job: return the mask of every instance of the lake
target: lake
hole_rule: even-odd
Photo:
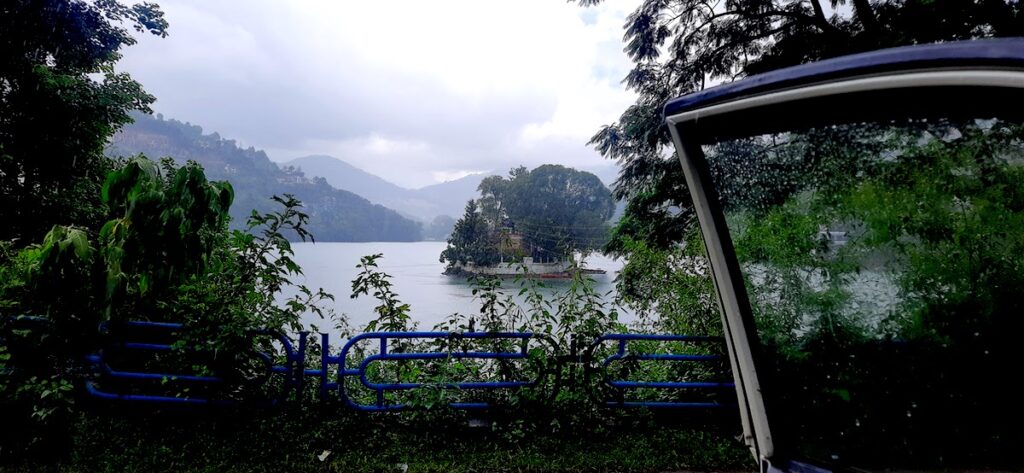
[[[322,288],[335,296],[334,309],[336,313],[346,315],[351,326],[359,331],[372,318],[376,299],[366,296],[351,300],[351,282],[357,275],[356,265],[362,256],[378,253],[385,255],[378,261],[381,270],[392,276],[393,287],[400,300],[411,305],[412,318],[419,323],[419,329],[427,330],[453,313],[474,314],[479,312],[479,303],[471,293],[472,289],[466,278],[443,275],[444,265],[439,260],[439,255],[446,246],[444,242],[373,242],[369,243],[298,243],[293,245],[296,262],[303,268],[304,276],[296,278],[296,282],[304,284],[311,289]],[[600,255],[592,255],[585,260],[587,268],[607,270],[607,274],[593,275],[598,293],[614,292],[614,279],[623,262]],[[568,281],[545,279],[548,294],[568,286]],[[513,280],[505,280],[502,288],[517,297],[518,288]],[[329,329],[329,324],[317,321],[316,317],[307,317],[306,323],[315,323],[322,329]],[[622,313],[619,320],[628,321],[628,315]]]

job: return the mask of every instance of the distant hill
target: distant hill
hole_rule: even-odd
[[[457,217],[462,214],[467,201],[476,197],[478,185],[488,174],[475,174],[451,181],[432,185],[418,189],[408,189],[394,184],[334,157],[319,155],[298,158],[281,165],[287,167],[292,166],[308,176],[322,177],[335,187],[353,192],[366,198],[371,201],[396,210],[406,216],[425,222],[431,222],[437,217],[442,215]]]
[[[382,202],[390,195],[405,193],[408,189],[403,188],[373,174],[367,172],[339,159],[324,155],[312,155],[281,163],[281,166],[286,169],[290,166],[300,169],[305,175],[312,177],[323,177],[334,187],[352,192],[373,202],[387,205]],[[395,207],[389,207],[398,210],[402,210]]]
[[[233,228],[242,228],[251,210],[267,211],[274,208],[270,196],[291,193],[303,202],[305,212],[310,215],[309,229],[318,241],[415,241],[421,239],[421,224],[404,217],[393,210],[373,203],[351,191],[334,188],[323,178],[309,177],[295,170],[282,170],[261,150],[239,148],[235,141],[221,138],[217,133],[205,134],[199,126],[137,113],[134,122],[115,135],[108,149],[108,155],[123,156],[143,153],[153,159],[169,156],[181,163],[191,159],[202,165],[211,179],[230,181],[235,191],[235,200],[231,210]]]

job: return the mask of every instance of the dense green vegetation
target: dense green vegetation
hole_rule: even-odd
[[[95,223],[104,218],[99,189],[106,174],[114,165],[101,154],[107,140],[116,129],[130,121],[129,111],[147,111],[154,99],[126,74],[114,70],[121,48],[136,43],[129,29],[165,36],[167,25],[159,9],[148,3],[130,7],[114,2],[105,2],[100,6],[80,2],[15,0],[0,5],[0,221],[0,240],[21,240],[18,245],[40,240],[54,224]]]
[[[621,431],[583,436],[543,436],[509,439],[484,427],[468,427],[467,418],[449,419],[424,418],[404,423],[394,417],[366,416],[338,417],[331,409],[303,409],[279,411],[138,412],[133,415],[101,411],[73,422],[73,435],[79,440],[58,465],[60,472],[143,472],[160,471],[193,472],[219,471],[230,472],[446,472],[601,472],[624,471],[649,472],[678,471],[750,471],[747,455],[727,433],[705,424],[672,420],[653,426],[626,424],[617,426]],[[30,472],[40,471],[36,463],[0,466],[3,471]],[[445,422],[445,432],[438,432],[437,421]]]
[[[278,409],[250,405],[278,389],[277,383],[257,384],[265,367],[252,352],[275,350],[259,329],[295,333],[304,314],[321,314],[341,338],[351,333],[344,320],[322,310],[320,303],[332,295],[291,284],[302,271],[293,260],[290,238],[307,239],[316,220],[334,212],[386,220],[367,231],[387,232],[389,214],[362,201],[345,208],[349,195],[290,171],[278,170],[261,154],[180,123],[136,115],[138,125],[114,139],[114,149],[166,157],[157,163],[140,154],[121,159],[105,158],[101,151],[117,129],[153,100],[126,76],[112,75],[118,49],[133,40],[116,26],[122,18],[162,35],[165,26],[155,5],[128,8],[116,2],[48,1],[4,4],[2,24],[61,25],[54,35],[66,43],[32,42],[33,29],[3,28],[3,134],[4,184],[12,197],[0,259],[0,468],[20,470],[164,470],[278,469],[347,471],[371,469],[451,470],[608,470],[746,466],[747,454],[731,437],[737,425],[729,410],[680,424],[644,411],[630,412],[598,409],[600,398],[611,394],[593,373],[560,361],[582,349],[571,339],[622,329],[615,311],[579,272],[567,291],[550,301],[541,297],[537,280],[519,280],[530,306],[515,306],[495,280],[478,280],[479,314],[453,314],[437,330],[529,330],[547,335],[549,345],[532,347],[527,361],[449,359],[375,366],[372,375],[401,382],[426,382],[433,386],[467,379],[539,378],[536,388],[492,393],[427,388],[389,395],[388,402],[404,402],[418,409],[399,415],[364,415],[331,401],[314,400],[315,384]],[[83,385],[90,378],[103,390],[121,388],[95,372],[86,357],[108,342],[98,323],[145,320],[183,323],[168,352],[122,360],[144,370],[171,366],[173,371],[223,379],[200,388],[171,377],[146,386],[164,396],[195,396],[242,402],[236,410],[176,409],[103,403],[84,395]],[[377,269],[378,254],[364,258],[350,296],[377,299],[376,320],[358,330],[410,330],[412,308],[401,301],[387,274]],[[569,186],[583,208],[582,221],[604,223],[613,208],[607,190],[591,175],[553,167],[534,171],[533,191],[551,193],[542,186]],[[513,349],[509,343],[452,339],[394,343],[391,350]],[[616,374],[650,379],[675,378],[689,374],[688,368],[625,362]],[[467,413],[438,407],[459,399],[491,401],[483,427],[466,428]],[[74,122],[49,130],[32,114],[37,110]],[[21,145],[46,146],[53,168],[33,168],[44,161]],[[62,56],[81,40],[93,62]],[[356,402],[373,402],[373,394],[355,388],[350,394]],[[268,207],[258,201],[260,192],[283,192]],[[63,101],[66,113],[52,114],[44,100]],[[357,363],[374,350],[361,346],[347,362]],[[489,205],[506,200],[495,180]],[[308,215],[290,189],[312,201]],[[671,394],[642,391],[640,399],[663,399]],[[395,216],[391,230],[404,234],[406,221]],[[60,89],[40,98],[30,95],[51,85]],[[308,354],[312,363],[323,349],[314,341]],[[128,98],[107,90],[117,80]],[[95,82],[87,75],[107,72],[107,82]],[[583,250],[594,244],[569,232]],[[721,365],[701,374],[725,377]],[[597,347],[594,356],[607,356],[611,347]],[[654,352],[680,348],[648,344]],[[66,85],[89,93],[69,94]]]
[[[441,262],[446,262],[448,270],[470,263],[480,266],[491,266],[503,259],[511,262],[520,261],[522,256],[531,256],[536,261],[548,261],[566,259],[576,252],[589,253],[601,247],[607,241],[608,223],[615,209],[615,203],[608,190],[595,175],[558,165],[544,165],[532,170],[521,167],[512,169],[508,177],[492,176],[485,178],[479,186],[480,197],[468,203],[462,218],[456,222],[446,248],[441,255]],[[509,240],[513,237],[522,237],[519,246],[510,245]]]
[[[46,326],[6,326],[3,396],[8,425],[19,425],[1,445],[22,465],[37,465],[44,457],[73,470],[130,465],[142,469],[167,462],[184,469],[284,467],[352,471],[367,467],[391,469],[400,462],[415,470],[432,471],[440,468],[554,470],[566,471],[744,466],[747,454],[728,436],[736,424],[730,410],[688,416],[683,424],[649,413],[599,409],[597,401],[612,394],[578,365],[561,365],[558,360],[575,350],[572,336],[588,339],[605,332],[625,330],[616,321],[616,313],[579,273],[568,290],[550,301],[540,295],[541,282],[530,279],[517,280],[531,304],[517,307],[496,280],[479,280],[477,292],[482,307],[478,314],[455,314],[434,330],[532,331],[546,334],[555,345],[533,347],[528,362],[453,359],[436,362],[399,362],[371,373],[376,378],[441,385],[457,381],[538,378],[544,381],[535,389],[489,392],[429,389],[390,394],[387,400],[429,409],[458,401],[489,401],[495,406],[483,415],[489,427],[466,429],[469,414],[442,408],[397,416],[360,414],[334,402],[315,401],[315,383],[287,408],[198,411],[104,403],[77,396],[71,387],[89,371],[80,360],[98,341],[92,320],[79,323],[68,306],[52,312],[32,311],[45,316]],[[133,251],[139,238],[163,235],[172,248],[194,235],[223,236],[224,205],[230,196],[229,186],[204,181],[194,166],[178,169],[166,161],[164,178],[149,161],[139,159],[112,175],[105,187],[110,206],[127,212],[104,225],[96,254],[120,258],[118,298],[86,297],[102,307],[81,307],[75,314],[109,313],[109,320],[138,319],[141,306],[156,320],[185,322],[179,363],[227,379],[224,385],[202,395],[248,401],[262,397],[261,391],[240,390],[252,373],[245,357],[254,340],[246,335],[256,327],[293,328],[299,315],[327,295],[306,292],[279,308],[272,299],[296,269],[280,229],[288,227],[303,235],[304,215],[295,211],[294,201],[283,199],[284,211],[252,219],[262,232],[233,231],[226,242],[216,237],[194,247],[203,265],[188,269],[156,264],[165,255]],[[82,261],[94,248],[85,232],[64,245],[50,243],[61,235],[56,229],[41,248],[31,247],[16,256],[27,265],[7,268],[24,282],[0,292],[8,310],[4,323],[18,323],[9,316],[31,307],[32,283],[70,275],[87,292],[102,293],[106,285],[91,286],[88,281],[110,280],[111,261]],[[402,302],[388,276],[377,269],[378,254],[364,258],[350,296],[376,298],[376,319],[360,330],[406,331],[414,328],[411,306]],[[392,344],[392,352],[514,350],[512,343],[453,339]],[[204,196],[188,213],[202,210],[209,217],[203,227],[183,234],[174,232],[173,217],[182,214],[182,184],[190,182]],[[696,375],[687,367],[633,361],[616,370],[619,376],[657,380]],[[164,395],[194,396],[187,386],[171,383],[161,386]],[[654,456],[660,448],[698,438],[702,444]],[[373,403],[374,394],[355,388],[348,393],[358,403]],[[373,352],[371,343],[348,360],[351,368]],[[339,441],[340,437],[379,442],[376,449]],[[133,214],[143,201],[167,211]],[[645,392],[638,399],[664,400],[665,392]],[[648,343],[643,349],[659,352],[679,347]],[[323,465],[314,458],[328,449],[336,456]],[[724,376],[722,365],[697,376]],[[615,347],[600,347],[594,356],[607,357]],[[149,285],[159,280],[165,290],[156,292]],[[586,445],[577,445],[582,432],[588,432]],[[478,440],[470,448],[458,446],[472,438]],[[315,344],[310,356],[314,363],[319,349]],[[49,259],[65,263],[57,270]],[[161,216],[148,224],[144,216]],[[500,459],[518,457],[512,464]]]
[[[769,367],[769,404],[775,415],[787,418],[777,431],[795,441],[787,447],[820,460],[849,461],[861,466],[1012,466],[1021,435],[1016,428],[1024,413],[1000,378],[1013,371],[1021,358],[1014,353],[1015,337],[1024,327],[1020,298],[1024,221],[1024,125],[996,120],[912,122],[898,125],[851,125],[780,137],[758,137],[709,147],[709,159],[725,163],[745,155],[745,167],[718,167],[731,232],[744,269]],[[982,379],[990,380],[983,390],[975,384]],[[828,231],[843,235],[837,243]]]
[[[415,241],[421,239],[421,225],[383,206],[373,204],[362,197],[346,190],[335,188],[322,178],[309,178],[300,171],[290,168],[280,169],[262,150],[240,148],[233,140],[223,139],[216,133],[206,134],[197,126],[142,114],[132,114],[134,122],[115,134],[106,153],[116,156],[132,156],[140,153],[152,157],[172,156],[178,163],[194,161],[203,167],[210,178],[230,182],[235,190],[235,202],[231,209],[232,228],[242,229],[251,211],[268,212],[274,208],[273,195],[291,194],[304,203],[309,217],[308,229],[320,241]]]
[[[541,282],[520,278],[517,282],[529,294],[530,307],[519,307],[500,291],[498,280],[479,280],[477,292],[482,305],[479,314],[457,314],[433,329],[450,332],[459,330],[510,331],[533,330],[550,336],[555,345],[531,347],[529,362],[492,362],[493,360],[442,359],[442,361],[394,363],[371,373],[374,378],[437,385],[466,380],[527,379],[540,376],[540,386],[524,390],[481,392],[473,390],[425,389],[388,394],[387,402],[402,402],[421,408],[401,414],[365,414],[346,408],[336,400],[316,400],[316,383],[311,383],[301,396],[278,408],[159,408],[79,399],[79,405],[61,405],[60,416],[51,415],[28,423],[27,431],[36,435],[25,450],[15,450],[13,471],[30,470],[45,461],[66,471],[175,469],[176,471],[268,471],[283,468],[296,471],[662,471],[667,469],[748,468],[749,455],[734,438],[737,423],[731,410],[655,415],[644,411],[607,410],[597,407],[597,400],[610,395],[600,379],[577,365],[560,365],[575,333],[585,338],[620,328],[599,294],[581,277],[557,300],[545,300],[538,292]],[[376,268],[380,254],[363,258],[360,276],[353,282],[352,297],[374,296],[377,318],[361,330],[409,331],[412,327],[409,305],[402,303],[388,277]],[[391,345],[392,352],[516,350],[506,342],[437,339]],[[632,361],[615,370],[617,375],[632,379],[675,379],[695,375],[687,367]],[[484,412],[455,411],[441,407],[448,402],[489,401],[494,407]],[[205,360],[207,369],[222,375],[224,367],[238,367],[244,360]],[[215,395],[256,399],[261,393],[231,390],[205,393]],[[349,391],[355,402],[373,404],[375,396],[358,388]],[[352,368],[373,351],[374,342],[360,348],[349,362]],[[665,392],[639,393],[639,399],[665,400]],[[648,343],[643,349],[659,352],[680,348]],[[615,351],[613,346],[600,347],[594,356],[604,357]],[[10,438],[3,444],[4,449],[27,447]],[[222,346],[227,341],[217,338],[217,347],[241,351],[242,345]],[[5,366],[25,370],[15,355]],[[170,385],[166,394],[192,395]],[[208,324],[202,320],[189,321],[190,327],[203,328]],[[710,367],[722,378],[724,366]],[[319,348],[314,345],[310,359],[316,360]],[[195,353],[181,352],[196,364]],[[213,336],[202,332],[184,335]]]
[[[774,0],[742,1],[720,4],[691,0],[645,0],[626,18],[624,48],[635,66],[624,79],[625,87],[637,93],[636,102],[625,110],[616,122],[602,128],[590,139],[596,150],[622,166],[613,190],[616,198],[627,202],[626,211],[615,227],[606,250],[628,261],[671,262],[679,244],[693,233],[696,222],[683,172],[671,150],[671,139],[662,115],[664,104],[671,99],[701,89],[718,81],[731,81],[753,74],[842,55],[895,46],[987,37],[1024,36],[1024,9],[1021,2],[1000,0],[988,1],[958,0],[929,1],[907,0],[886,1],[856,0],[826,4],[820,0]],[[658,276],[671,269],[635,266],[628,277]],[[663,280],[629,281],[622,279],[623,284],[653,288]],[[633,299],[644,306],[657,302],[658,294],[647,300]],[[582,7],[598,4],[603,0],[577,0]],[[651,260],[649,252],[666,253]]]
[[[615,193],[630,202],[606,249],[627,258],[618,302],[608,302],[577,267],[567,288],[546,299],[540,281],[521,277],[511,283],[527,303],[518,305],[495,278],[474,281],[479,312],[450,315],[435,331],[537,332],[526,360],[446,358],[373,364],[372,379],[427,383],[429,387],[387,394],[386,401],[416,408],[401,414],[363,414],[317,398],[314,383],[279,407],[250,406],[280,386],[254,383],[264,368],[251,354],[275,349],[256,329],[295,333],[305,313],[324,315],[342,338],[354,329],[320,307],[331,295],[291,283],[300,273],[288,238],[306,240],[313,228],[326,239],[416,239],[418,225],[318,180],[275,167],[263,154],[181,123],[139,116],[138,131],[119,135],[114,149],[173,157],[156,162],[139,155],[115,161],[102,153],[114,133],[154,100],[136,83],[114,69],[120,48],[134,43],[126,27],[163,36],[167,26],[155,5],[126,6],[116,1],[17,0],[0,5],[0,179],[0,340],[0,466],[30,471],[44,465],[72,471],[176,469],[406,470],[643,470],[750,467],[748,455],[731,437],[739,427],[730,410],[679,417],[602,409],[599,402],[617,395],[590,366],[615,348],[587,343],[601,333],[643,330],[714,335],[721,331],[703,246],[678,166],[663,153],[668,140],[658,111],[666,99],[719,79],[881,45],[1020,32],[1019,3],[958,1],[883,3],[853,0],[851,17],[825,17],[819,1],[739,2],[720,12],[700,1],[646,1],[630,19],[627,50],[638,64],[626,83],[639,92],[638,104],[594,138],[601,152],[625,164]],[[762,380],[782,453],[871,466],[1014,466],[1023,416],[1012,383],[1020,357],[1012,348],[1022,327],[1020,294],[1024,247],[1024,127],[985,116],[986,120],[840,126],[715,144],[706,150],[753,303],[767,369]],[[614,201],[597,177],[556,165],[485,179],[449,239],[443,261],[493,265],[512,232],[522,235],[526,248],[561,256],[602,246]],[[97,323],[127,320],[179,321],[184,327],[163,359],[135,361],[148,368],[166,362],[225,381],[200,390],[167,378],[154,388],[168,396],[198,395],[243,403],[233,411],[113,407],[82,395],[82,381],[95,376],[85,357],[104,344]],[[416,328],[410,308],[372,254],[362,259],[349,297],[373,297],[375,318],[362,330],[407,331]],[[629,359],[609,368],[609,375],[635,380],[728,379],[727,367]],[[392,352],[513,351],[514,341],[450,338],[394,342]],[[630,395],[641,401],[691,400],[729,402],[734,393],[641,389]],[[442,389],[453,381],[538,379],[528,390]],[[636,348],[653,353],[721,353],[722,348],[646,341]],[[470,414],[445,408],[449,402],[490,402],[481,427],[468,427]],[[634,309],[641,319],[634,327],[618,322],[618,303]],[[348,392],[355,403],[374,403],[376,394],[357,386]],[[375,353],[373,345],[356,347],[349,369]],[[325,349],[313,341],[308,355],[313,363]],[[919,29],[929,18],[940,28]]]
[[[914,121],[879,124],[855,124],[728,141],[704,147],[752,301],[764,370],[760,373],[777,448],[781,454],[807,458],[819,464],[845,464],[860,467],[968,467],[1016,468],[1015,447],[1022,439],[1016,427],[1024,416],[1004,378],[1019,362],[1013,335],[1020,332],[1021,247],[1024,223],[1021,219],[1024,159],[1024,128],[1020,123],[987,119],[962,121]],[[701,236],[691,229],[680,246],[659,251],[652,243],[625,237],[620,243],[631,258],[620,278],[622,303],[652,317],[652,324],[680,331],[707,330],[716,308]]]
[[[1005,389],[978,381],[1002,379],[1019,358],[1005,350],[1014,345],[1004,334],[1019,332],[1018,303],[1007,294],[1020,291],[1018,205],[1020,135],[1019,124],[980,122],[913,124],[893,129],[870,124],[725,142],[706,149],[744,268],[770,373],[764,376],[778,449],[784,454],[807,455],[821,463],[840,462],[863,466],[1013,465],[1011,447],[1020,437],[1007,433],[1023,416]],[[689,0],[643,1],[627,20],[625,43],[634,66],[624,81],[639,97],[615,122],[601,129],[590,141],[600,153],[623,166],[613,192],[628,205],[606,249],[628,261],[617,283],[624,304],[642,314],[657,314],[651,323],[696,329],[716,311],[693,206],[661,112],[666,100],[704,88],[706,84],[841,55],[901,45],[975,38],[1024,35],[1024,12],[1020,2],[920,1],[750,1],[716,4]],[[850,240],[837,250],[833,232]]]
[[[253,214],[248,231],[227,230],[227,210],[232,198],[230,185],[207,181],[201,169],[193,164],[178,168],[167,159],[160,165],[138,157],[110,174],[103,187],[102,200],[109,212],[109,220],[100,227],[55,226],[40,243],[18,250],[4,246],[0,303],[4,344],[0,348],[0,391],[7,427],[2,433],[5,450],[13,451],[47,443],[49,429],[64,429],[69,415],[77,411],[78,394],[71,389],[91,372],[85,357],[97,348],[101,335],[97,329],[99,321],[150,320],[181,322],[190,328],[181,341],[182,349],[194,350],[201,343],[214,345],[216,372],[230,380],[244,379],[252,368],[243,363],[253,342],[248,333],[257,329],[297,329],[300,315],[309,311],[321,313],[315,302],[332,296],[297,286],[297,295],[282,305],[276,299],[291,277],[301,273],[293,261],[285,230],[306,239],[306,215],[297,210],[298,204],[291,196],[277,199],[283,209],[267,215]]]
[[[779,0],[734,2],[721,8],[698,0],[644,0],[626,21],[625,50],[635,65],[623,82],[638,94],[636,103],[623,112],[618,121],[601,129],[590,141],[601,154],[622,164],[615,188],[616,198],[629,200],[629,206],[610,248],[620,252],[619,238],[641,239],[662,249],[682,239],[692,225],[689,197],[681,170],[669,152],[671,141],[661,110],[667,100],[704,88],[709,81],[730,81],[743,76],[842,55],[894,46],[985,37],[1024,36],[1024,10],[1020,2],[955,0],[939,1],[887,1],[851,0],[849,11],[834,8],[847,2],[832,2],[831,14],[820,0]],[[599,4],[602,0],[578,0],[581,5]]]

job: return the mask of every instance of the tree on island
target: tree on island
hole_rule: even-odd
[[[558,165],[543,165],[531,171],[523,167],[513,168],[507,177],[493,176],[484,179],[478,188],[482,197],[468,203],[465,214],[456,224],[440,260],[447,263],[447,270],[470,263],[479,266],[492,266],[502,261],[519,261],[524,255],[540,260],[558,260],[575,252],[590,252],[600,248],[606,243],[609,230],[608,221],[614,211],[614,199],[599,178],[593,174]]]
[[[497,262],[497,254],[493,249],[497,243],[483,216],[480,212],[476,200],[467,201],[463,217],[457,221],[447,241],[448,245],[440,256],[440,261],[448,263],[446,270],[450,270],[457,265],[465,265],[471,263],[483,266],[490,266]]]

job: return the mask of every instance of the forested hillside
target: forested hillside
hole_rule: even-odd
[[[421,239],[421,225],[390,209],[373,203],[351,192],[334,188],[323,178],[310,178],[296,170],[283,170],[270,160],[264,151],[250,147],[246,149],[240,148],[234,140],[221,138],[217,133],[205,134],[200,126],[141,114],[133,114],[135,121],[114,136],[107,151],[111,156],[125,156],[143,153],[152,158],[171,156],[180,164],[190,160],[202,165],[210,179],[230,181],[235,191],[235,199],[230,211],[233,228],[242,228],[251,210],[267,211],[273,207],[270,197],[287,193],[295,195],[304,205],[304,211],[310,215],[309,229],[318,241],[413,241]]]

